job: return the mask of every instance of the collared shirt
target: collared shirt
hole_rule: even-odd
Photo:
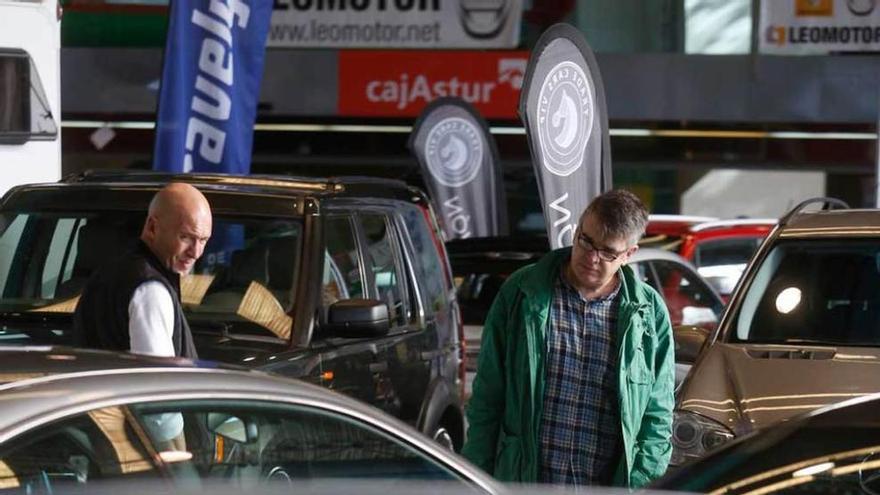
[[[541,462],[541,481],[554,484],[583,485],[610,484],[619,461],[622,443],[617,377],[618,360],[616,334],[619,282],[613,292],[605,297],[586,301],[575,288],[568,284],[561,272],[554,286],[553,300],[546,337],[546,378],[540,436]]]
[[[134,292],[129,303],[129,327],[130,353],[167,357],[175,356],[173,339],[174,323],[174,308],[171,294],[163,284],[157,281],[143,282]]]
[[[165,357],[175,357],[173,341],[174,319],[174,308],[171,294],[163,284],[157,281],[143,282],[134,292],[129,305],[129,332],[131,353]],[[181,412],[146,414],[142,418],[145,428],[155,442],[167,442],[183,433],[184,421]]]

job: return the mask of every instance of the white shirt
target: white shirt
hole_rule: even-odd
[[[160,281],[147,281],[138,286],[132,296],[128,307],[129,321],[130,353],[164,357],[175,357],[173,341],[174,319],[174,307],[172,296],[168,290]]]
[[[128,307],[129,321],[130,353],[164,357],[175,357],[173,341],[174,319],[174,306],[171,293],[160,281],[147,281],[138,286],[133,293]],[[155,441],[166,442],[182,434],[184,425],[182,413],[158,413],[143,416],[144,425]]]

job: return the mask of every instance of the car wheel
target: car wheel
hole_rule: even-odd
[[[454,452],[454,442],[450,433],[444,426],[440,425],[435,430],[432,436],[433,440],[449,450]]]

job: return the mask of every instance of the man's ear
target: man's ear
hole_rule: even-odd
[[[638,251],[639,247],[637,244],[627,250],[626,256],[628,261],[630,257],[631,257]]]
[[[150,239],[154,239],[158,228],[157,221],[156,217],[153,215],[149,215],[145,223],[144,227],[143,232],[146,237]]]

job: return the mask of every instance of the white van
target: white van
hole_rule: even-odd
[[[22,183],[57,181],[61,176],[60,95],[60,7],[57,0],[0,0],[0,171],[0,195],[13,186]]]

